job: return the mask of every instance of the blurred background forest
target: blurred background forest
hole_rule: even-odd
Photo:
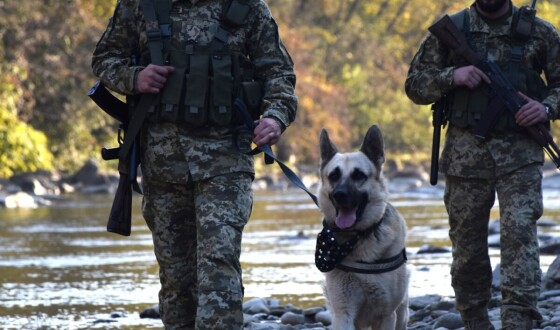
[[[318,134],[324,126],[341,148],[358,148],[365,131],[372,123],[379,123],[384,134],[387,152],[395,159],[402,161],[409,159],[426,160],[431,148],[431,108],[416,106],[406,98],[403,86],[409,64],[430,24],[443,13],[457,11],[471,4],[472,0],[450,1],[408,0],[266,0],[280,27],[281,35],[296,65],[299,112],[295,123],[286,133],[276,149],[280,157],[294,160],[297,164],[315,166],[318,161]],[[100,158],[99,151],[102,146],[114,146],[117,123],[93,104],[86,94],[96,79],[91,72],[91,54],[113,11],[116,0],[28,0],[22,1],[0,0],[0,136],[0,179],[18,173],[41,170],[74,171],[90,158]],[[560,27],[560,0],[541,0],[537,4],[538,15]],[[516,5],[529,4],[529,0],[517,1]]]

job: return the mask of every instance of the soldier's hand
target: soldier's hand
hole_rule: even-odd
[[[471,89],[478,87],[481,82],[484,82],[490,84],[491,80],[483,71],[472,65],[464,66],[465,67],[456,68],[453,73],[453,79],[455,86],[465,86]]]
[[[527,103],[522,106],[517,112],[515,116],[516,123],[520,126],[524,127],[528,127],[548,120],[548,116],[544,105],[537,101],[532,99],[520,92],[518,93],[520,97],[526,101]]]
[[[278,142],[282,132],[280,125],[275,119],[271,118],[264,117],[258,121],[258,123],[254,130],[253,142],[259,146],[265,144],[273,145]]]
[[[160,92],[164,85],[170,73],[174,71],[174,68],[170,66],[161,66],[150,64],[138,73],[136,84],[136,91],[139,93],[147,93],[156,94]]]

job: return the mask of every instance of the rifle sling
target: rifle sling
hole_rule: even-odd
[[[124,137],[124,139],[119,151],[119,171],[126,173],[128,173],[128,169],[124,167],[128,159],[132,145],[133,145],[147,115],[149,109],[154,105],[155,101],[159,99],[159,94],[142,94],[138,105],[132,115],[128,124],[128,128]]]

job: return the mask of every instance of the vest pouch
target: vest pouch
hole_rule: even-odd
[[[241,89],[241,96],[242,100],[250,111],[251,116],[253,120],[259,119],[262,114],[261,109],[261,105],[263,97],[262,84],[256,81],[249,81],[240,83]]]
[[[209,108],[208,118],[210,124],[220,126],[226,126],[232,124],[232,109],[233,87],[232,64],[231,57],[227,55],[213,55],[211,59],[213,76],[211,78],[211,100]]]
[[[467,111],[468,111],[470,91],[466,88],[457,88],[453,94],[450,109],[450,114],[448,119],[452,125],[460,128],[464,128],[468,127],[468,116]]]
[[[488,89],[484,86],[471,90],[470,97],[468,103],[468,121],[469,127],[473,128],[478,125],[485,111],[489,111],[488,106],[489,100],[488,93]]]
[[[178,111],[182,93],[185,83],[185,68],[176,68],[168,77],[161,96],[160,108],[158,112],[159,117],[158,120],[166,122],[179,122],[180,120]]]
[[[184,116],[185,122],[197,126],[204,126],[207,122],[207,99],[209,83],[208,73],[209,71],[209,56],[204,54],[199,55],[191,55],[190,60],[189,70],[186,75],[186,86]]]

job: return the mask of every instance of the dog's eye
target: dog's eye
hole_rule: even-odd
[[[329,182],[333,183],[339,181],[341,177],[341,172],[339,168],[336,168],[335,170],[328,175],[328,178]]]
[[[367,175],[363,172],[359,170],[354,170],[351,175],[352,180],[357,181],[363,181],[367,179]]]

